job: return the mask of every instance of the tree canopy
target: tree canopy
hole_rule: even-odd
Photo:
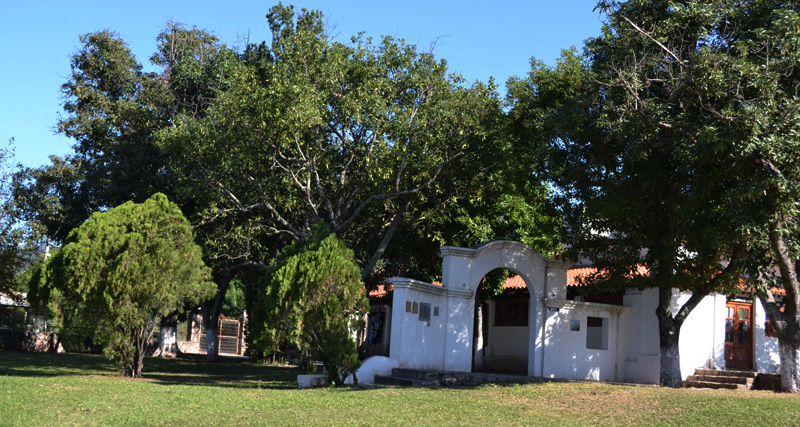
[[[159,192],[141,204],[129,202],[103,212],[95,212],[90,219],[70,233],[61,249],[43,264],[39,271],[31,278],[30,298],[41,306],[52,298],[67,329],[74,323],[92,327],[95,342],[104,346],[105,354],[119,364],[126,374],[135,377],[140,377],[145,349],[159,320],[171,312],[184,309],[187,304],[195,304],[214,295],[214,285],[210,281],[210,270],[203,262],[200,248],[195,244],[193,230],[176,205]]]
[[[469,84],[448,72],[446,62],[401,40],[385,37],[378,41],[362,35],[354,37],[351,45],[333,41],[326,35],[321,13],[303,10],[297,15],[291,7],[275,6],[268,15],[272,36],[271,44],[248,45],[237,64],[227,70],[224,80],[227,89],[219,93],[201,118],[184,115],[158,136],[166,152],[181,165],[181,171],[208,191],[218,195],[220,202],[205,211],[205,220],[231,224],[219,245],[220,252],[234,258],[251,256],[266,249],[273,252],[259,255],[269,257],[286,242],[306,238],[314,224],[322,222],[352,245],[362,267],[362,277],[367,277],[384,254],[398,229],[419,223],[417,214],[434,206],[424,204],[435,201],[440,211],[458,193],[475,192],[468,167],[497,147],[502,112],[494,88],[480,83]]]

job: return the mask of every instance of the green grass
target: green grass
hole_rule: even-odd
[[[577,424],[720,425],[800,425],[800,396],[765,392],[667,389],[587,383],[548,383],[506,387],[490,386],[455,389],[406,389],[389,387],[297,390],[295,381],[298,371],[292,368],[238,363],[208,364],[199,359],[145,359],[144,379],[132,380],[119,377],[112,364],[100,356],[82,355],[54,355],[8,352],[0,352],[0,425],[285,425],[289,424],[404,425],[520,424],[527,425]]]

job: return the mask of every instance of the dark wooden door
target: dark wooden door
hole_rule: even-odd
[[[753,368],[753,361],[752,306],[752,302],[739,302],[729,301],[727,304],[727,316],[725,324],[726,331],[725,346],[726,369],[744,369],[749,370]]]

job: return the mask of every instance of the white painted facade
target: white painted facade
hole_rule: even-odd
[[[522,276],[529,293],[528,326],[492,326],[494,304],[488,303],[489,330],[483,353],[483,358],[507,358],[527,364],[527,375],[542,377],[658,384],[659,380],[660,354],[658,323],[655,314],[658,298],[657,289],[629,290],[624,297],[622,306],[566,300],[566,280],[567,264],[546,258],[517,242],[495,241],[471,248],[443,247],[443,287],[409,279],[392,278],[394,288],[390,356],[406,368],[472,372],[476,291],[483,277],[494,268],[506,268]],[[725,317],[727,313],[725,296],[714,294],[705,298],[685,320],[679,341],[682,377],[687,378],[697,368],[724,368]],[[778,372],[777,339],[764,337],[764,309],[756,302],[754,332],[754,368],[760,372]],[[675,291],[673,295],[673,315],[691,295]]]

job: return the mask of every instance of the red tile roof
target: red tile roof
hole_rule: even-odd
[[[580,279],[597,272],[597,268],[590,266],[573,266],[567,272],[567,287],[585,286]],[[527,287],[522,277],[517,274],[508,278],[503,285],[503,289],[524,289]],[[370,298],[382,298],[386,296],[391,289],[391,283],[379,285],[368,293]],[[775,295],[786,295],[786,290],[777,288],[771,288],[770,291]],[[639,266],[637,273],[643,275],[648,273],[647,267]],[[439,286],[443,286],[441,282],[436,281],[432,284]]]
[[[526,289],[527,287],[522,277],[518,275],[514,275],[514,276],[507,278],[503,285],[503,289]]]

